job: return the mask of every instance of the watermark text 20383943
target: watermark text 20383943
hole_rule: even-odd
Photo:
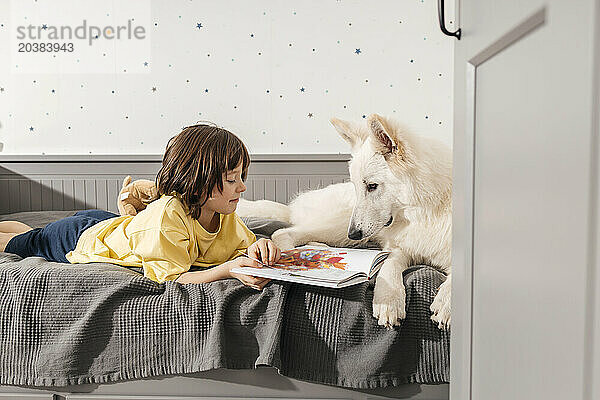
[[[81,25],[74,27],[67,25],[56,26],[52,25],[47,25],[37,26],[31,25],[25,26],[21,25],[16,28],[18,40],[40,40],[44,41],[49,40],[70,40],[75,39],[86,40],[90,47],[96,39],[102,38],[110,40],[115,39],[136,39],[140,40],[146,38],[146,31],[144,27],[139,25],[133,26],[132,20],[128,20],[126,25],[112,26],[102,26],[88,25],[87,20],[84,19]]]
[[[41,52],[39,53],[48,52],[50,53],[55,52],[74,52],[74,42],[65,43],[55,42],[40,42],[42,43],[34,42],[19,42],[18,45],[18,52],[23,53],[34,53]]]
[[[151,39],[153,29],[151,8],[152,0],[131,0],[115,2],[105,2],[94,0],[66,0],[36,1],[10,0],[10,57],[11,73],[38,73],[61,74],[69,73],[84,74],[89,73],[112,74],[151,73],[152,50]]]

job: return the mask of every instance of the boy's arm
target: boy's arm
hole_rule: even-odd
[[[189,271],[181,274],[175,281],[182,284],[193,283],[206,283],[229,278],[231,277],[229,273],[229,267],[228,263],[225,263],[205,270],[197,271]]]
[[[235,231],[235,238],[238,242],[238,244],[233,252],[229,258],[229,260],[233,260],[241,255],[246,253],[248,248],[257,241],[255,234],[246,226],[240,217],[236,213],[235,218],[237,225]]]
[[[252,267],[260,267],[259,263],[246,257],[238,257],[237,259],[227,262],[207,270],[188,272],[181,274],[175,281],[182,284],[195,283],[206,283],[229,278],[236,278],[244,284],[258,290],[262,290],[265,285],[271,280],[267,278],[256,277],[230,272],[235,267],[241,267],[245,266]]]

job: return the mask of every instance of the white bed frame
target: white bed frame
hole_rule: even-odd
[[[274,368],[261,368],[254,370],[213,370],[190,375],[148,379],[111,384],[91,385],[80,385],[61,388],[36,389],[15,387],[0,386],[0,400],[10,399],[81,400],[138,400],[142,399],[155,400],[169,400],[184,399],[189,400],[266,398],[275,399],[291,399],[295,398],[312,399],[387,399],[391,398],[429,400],[448,399],[448,384],[428,385],[408,384],[393,388],[365,390],[355,390],[305,382],[280,376]]]
[[[279,375],[275,369],[266,367],[253,370],[213,370],[195,374],[147,379],[109,384],[92,384],[53,388],[35,388],[0,386],[0,400],[17,399],[124,400],[229,399],[266,398],[291,399],[295,398],[346,399],[378,399],[389,398],[441,400],[449,398],[449,384],[429,385],[409,384],[394,388],[355,390],[300,381]],[[153,179],[160,166],[161,157],[157,155],[111,156],[0,156],[0,214],[24,211],[55,210],[71,210],[99,208],[116,212],[116,197],[124,175],[130,175],[134,178]],[[243,197],[249,199],[268,199],[286,203],[299,191],[321,187],[348,179],[347,154],[331,155],[253,155],[248,178],[248,190]]]

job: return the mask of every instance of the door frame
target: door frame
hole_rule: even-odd
[[[452,260],[453,275],[452,288],[453,298],[451,348],[451,368],[450,399],[472,399],[473,283],[475,178],[476,110],[476,87],[478,67],[532,32],[545,25],[547,18],[546,5],[509,30],[468,60],[465,66],[464,95],[465,107],[457,110],[465,110],[464,121],[461,115],[455,115],[454,147],[455,163],[453,169],[454,178],[453,205],[453,237]],[[459,0],[456,8],[460,16]],[[458,65],[459,73],[463,67]],[[462,29],[468,36],[468,30]],[[462,80],[456,79],[459,85]],[[464,130],[464,136],[459,133]],[[457,157],[461,163],[456,163]]]

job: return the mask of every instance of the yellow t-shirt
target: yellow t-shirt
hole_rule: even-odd
[[[178,278],[180,274],[188,271],[192,265],[206,267],[221,264],[238,256],[237,250],[243,251],[257,240],[255,236],[235,213],[224,215],[220,214],[220,222],[218,230],[214,233],[206,231],[199,222],[187,214],[185,206],[176,196],[164,195],[135,216],[121,216],[102,221],[84,231],[78,241],[75,249],[66,255],[67,260],[72,263],[105,262],[125,266],[142,267],[145,276],[159,283]]]

